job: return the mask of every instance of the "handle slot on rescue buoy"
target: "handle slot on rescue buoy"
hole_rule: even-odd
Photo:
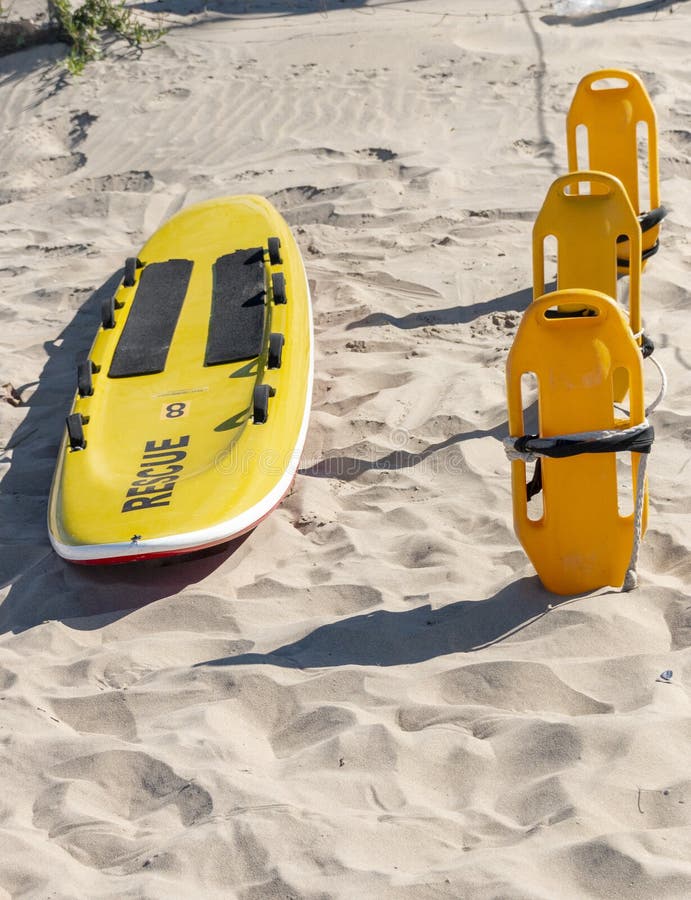
[[[275,304],[285,304],[287,301],[285,278],[283,273],[274,273],[272,276],[272,289],[273,299]]]
[[[280,250],[281,244],[280,238],[276,237],[270,237],[268,240],[268,246],[269,258],[271,265],[279,265],[283,262]]]
[[[591,91],[627,90],[630,86],[630,82],[619,74],[615,76],[602,77],[590,83],[589,87]]]
[[[612,189],[610,185],[602,180],[598,179],[589,173],[573,173],[573,179],[563,184],[563,193],[564,197],[570,198],[586,196],[607,196],[612,194]]]
[[[283,333],[270,333],[267,366],[270,369],[277,369],[281,367],[282,361],[282,355],[285,339]]]
[[[521,375],[520,384],[521,408],[521,421],[523,430],[532,433],[539,429],[540,414],[539,405],[539,385],[537,375],[533,372],[525,372]],[[538,457],[535,461],[525,462],[526,488],[526,496],[528,504],[526,508],[527,518],[531,521],[541,521],[544,514],[542,491],[542,480],[541,461]]]
[[[268,418],[268,414],[269,398],[275,395],[275,388],[267,384],[259,384],[255,386],[253,396],[253,418],[254,424],[263,424],[267,422]]]
[[[70,448],[73,451],[86,449],[86,442],[83,429],[84,419],[80,413],[74,413],[66,416],[66,423]]]
[[[600,312],[597,308],[586,306],[582,306],[575,310],[565,309],[555,305],[544,310],[544,319],[549,322],[557,320],[570,319],[594,318],[599,316]]]

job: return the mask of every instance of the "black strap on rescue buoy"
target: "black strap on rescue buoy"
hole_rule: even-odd
[[[565,458],[586,453],[627,452],[650,453],[654,438],[654,426],[646,425],[639,428],[627,429],[621,432],[614,430],[600,433],[594,432],[587,437],[573,436],[543,437],[536,435],[524,435],[514,440],[514,450],[520,454],[538,454],[543,457],[556,458]]]
[[[587,453],[624,452],[635,452],[649,455],[654,439],[654,428],[646,422],[640,425],[621,430],[613,430],[547,437],[531,434],[505,439],[505,448],[511,459],[522,459],[535,462],[535,468],[531,479],[526,485],[526,495],[528,502],[541,491],[543,487],[541,457],[556,458],[566,458]]]
[[[669,212],[665,206],[661,205],[654,209],[640,214],[638,218],[642,233],[647,232],[660,223],[666,216]],[[641,255],[642,261],[646,260],[657,253],[659,249],[659,238],[651,247],[643,251]],[[617,265],[620,267],[629,267],[629,259],[617,258]],[[617,237],[616,242],[621,244],[629,238],[622,234]]]

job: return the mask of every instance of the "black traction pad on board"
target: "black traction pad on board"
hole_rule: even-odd
[[[192,260],[174,259],[163,262],[147,264],[142,270],[135,296],[112,360],[108,375],[114,378],[160,373],[164,370],[170,346],[188,286],[193,266]]]
[[[240,361],[256,357],[261,353],[264,329],[266,288],[264,269],[264,252],[262,248],[252,248],[231,253],[218,258],[213,266],[213,293],[205,360],[207,366]]]

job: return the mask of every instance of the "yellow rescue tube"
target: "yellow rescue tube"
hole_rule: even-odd
[[[557,289],[584,288],[601,292],[617,299],[617,252],[622,243],[620,237],[626,237],[632,252],[628,298],[630,325],[634,335],[641,329],[640,293],[641,257],[641,229],[627,192],[619,179],[605,172],[579,171],[559,177],[550,186],[533,228],[533,284],[534,298],[540,297],[548,290],[545,278],[545,239],[555,237],[557,248]]]
[[[613,299],[600,292],[573,289],[553,292],[539,298],[525,311],[507,361],[507,391],[510,435],[517,438],[525,434],[522,376],[533,374],[537,381],[539,437],[628,428],[645,423],[641,353],[622,312]],[[607,452],[558,459],[542,458],[542,514],[530,516],[526,488],[526,463],[521,459],[512,460],[513,515],[515,532],[546,588],[557,594],[577,594],[608,585],[619,586],[624,583],[634,544],[634,513],[622,514],[619,503],[632,508],[641,454],[631,452],[632,482],[628,497],[619,497],[616,454]],[[628,375],[630,412],[626,417],[616,413],[613,401],[614,379],[622,368]],[[590,310],[589,316],[551,317],[555,309],[573,305]],[[647,490],[642,505],[642,534],[645,529],[647,516]]]
[[[213,200],[185,209],[157,230],[135,259],[128,260],[122,285],[103,305],[102,323],[87,358],[78,369],[78,386],[58,460],[49,501],[48,525],[52,545],[62,557],[80,563],[111,563],[181,553],[224,542],[253,528],[278,504],[293,483],[306,435],[311,398],[313,371],[311,299],[300,251],[286,222],[266,199],[252,194]]]
[[[637,215],[660,209],[657,119],[654,108],[642,81],[634,74],[626,70],[604,69],[590,73],[582,78],[577,87],[566,119],[568,162],[569,171],[588,169],[611,173],[622,182]],[[642,248],[644,260],[656,250],[659,234],[659,223],[644,231]],[[620,273],[627,273],[631,250],[625,242],[619,247]],[[647,149],[647,157],[639,159],[639,147],[642,143]],[[584,129],[584,140],[579,140],[579,129]],[[640,176],[643,171],[648,171],[644,179]]]

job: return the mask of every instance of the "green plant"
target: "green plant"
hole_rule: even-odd
[[[155,42],[165,33],[165,29],[154,29],[146,27],[136,20],[125,6],[125,0],[87,0],[74,11],[69,0],[49,0],[52,15],[57,22],[60,31],[70,48],[65,64],[69,72],[74,75],[80,74],[88,62],[97,58],[101,53],[100,47],[103,37],[109,35],[126,41],[132,46],[139,48],[146,44]]]

